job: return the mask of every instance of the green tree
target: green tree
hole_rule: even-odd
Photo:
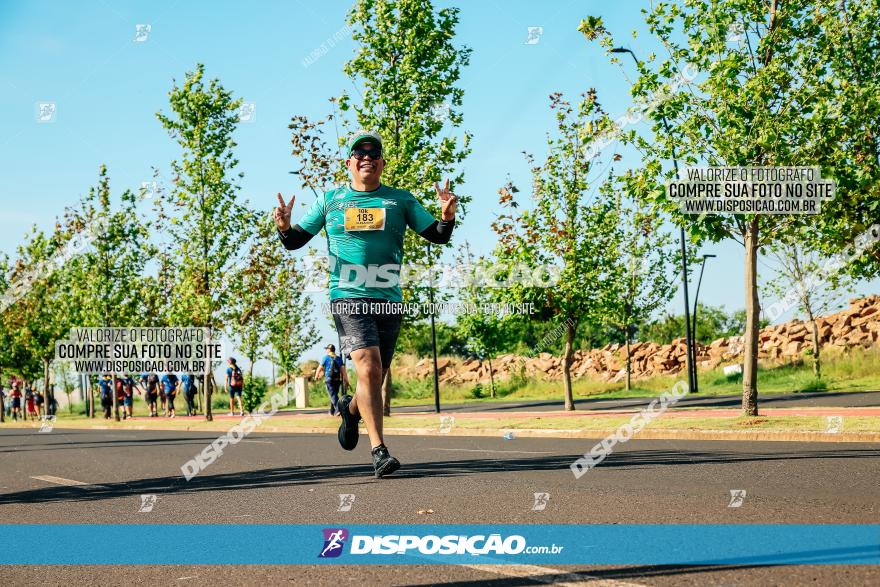
[[[10,286],[15,290],[12,300],[3,313],[3,327],[11,338],[12,360],[15,373],[27,381],[32,382],[42,375],[42,387],[45,394],[47,411],[53,408],[54,398],[49,383],[50,367],[55,355],[55,341],[66,337],[74,323],[68,276],[69,261],[90,243],[84,231],[57,221],[53,231],[48,235],[33,228],[22,245],[18,247],[16,260],[9,275]]]
[[[827,260],[826,256],[820,252],[809,248],[809,242],[816,242],[816,238],[803,243],[798,237],[788,237],[773,245],[768,251],[776,260],[777,273],[765,286],[765,292],[785,306],[792,299],[797,309],[804,314],[810,326],[813,371],[816,378],[821,377],[821,343],[817,317],[840,305],[843,292],[853,293],[855,282],[850,273],[840,272],[826,276],[823,271]],[[769,309],[776,310],[778,304],[772,304]]]
[[[238,346],[250,364],[248,372],[249,379],[253,379],[253,369],[255,362],[259,360],[268,341],[267,316],[272,307],[274,299],[277,294],[270,286],[282,262],[282,251],[278,245],[278,237],[271,216],[253,214],[251,229],[255,235],[250,243],[247,255],[228,274],[228,285],[231,291],[231,303],[223,309],[230,336],[238,341]]]
[[[4,253],[0,252],[0,387],[3,387],[3,377],[6,371],[12,367],[13,363],[13,351],[12,346],[14,338],[11,336],[11,332],[7,327],[4,319],[8,301],[9,289],[9,261],[8,256]],[[4,398],[0,395],[0,422],[5,422],[5,411]]]
[[[207,328],[212,338],[222,329],[221,309],[230,303],[231,288],[222,286],[222,278],[230,268],[247,237],[250,211],[235,198],[239,187],[236,181],[244,175],[235,171],[238,162],[233,153],[235,145],[233,134],[238,122],[238,112],[241,102],[216,79],[204,82],[204,65],[198,64],[193,72],[188,72],[182,85],[175,83],[169,94],[171,116],[158,112],[156,117],[182,150],[182,160],[172,162],[174,189],[157,197],[158,221],[156,228],[168,237],[167,243],[165,273],[160,279],[173,280],[173,295],[170,300],[169,318],[175,323]],[[208,365],[204,378],[206,420],[212,420],[211,397],[213,390],[211,371],[214,365]]]
[[[298,366],[302,354],[318,341],[318,335],[312,314],[312,303],[304,291],[304,277],[299,271],[293,258],[283,257],[274,275],[270,288],[276,293],[272,305],[267,311],[266,317],[267,339],[272,351],[272,360],[281,367],[285,374],[285,385],[289,387],[291,374],[299,372]]]
[[[148,318],[144,303],[142,275],[147,264],[154,257],[154,248],[149,242],[148,230],[137,208],[137,197],[128,189],[120,195],[118,209],[114,210],[107,167],[102,165],[99,170],[98,184],[91,189],[78,208],[66,210],[67,222],[78,230],[92,230],[97,226],[99,231],[90,248],[71,260],[66,268],[67,289],[74,301],[70,308],[75,325],[82,327],[112,327],[143,326]],[[119,421],[118,397],[113,391],[113,412]],[[117,374],[113,373],[113,389],[115,390]],[[93,402],[90,402],[90,415],[93,415]]]
[[[497,263],[506,270],[499,274],[510,282],[518,266],[558,271],[559,281],[552,287],[537,287],[521,282],[501,290],[503,296],[512,301],[533,303],[541,311],[538,317],[563,328],[564,348],[562,352],[565,410],[574,410],[571,380],[571,364],[579,323],[601,323],[613,272],[613,258],[609,253],[616,239],[615,227],[616,215],[613,203],[604,198],[592,198],[589,174],[592,164],[584,155],[584,151],[596,137],[592,132],[606,116],[598,104],[594,91],[583,95],[575,109],[558,93],[551,94],[551,108],[555,113],[556,127],[547,140],[548,152],[544,163],[536,163],[532,156],[526,155],[532,172],[534,208],[516,212],[515,187],[510,182],[500,190],[500,204],[505,211],[492,225],[499,237],[496,253]]]
[[[880,83],[880,45],[877,41],[877,32],[880,28],[880,4],[876,2],[854,2],[850,0],[819,0],[810,3],[810,15],[802,42],[798,48],[802,67],[798,73],[804,84],[814,88],[815,98],[799,121],[801,134],[809,139],[800,146],[805,157],[828,169],[837,182],[837,197],[823,205],[823,214],[812,222],[805,234],[799,235],[800,240],[826,256],[846,251],[867,228],[880,220]],[[875,278],[880,272],[880,247],[875,246],[850,264],[847,270],[853,278]]]
[[[631,359],[630,350],[631,340],[638,324],[647,320],[661,307],[665,306],[672,298],[676,290],[676,254],[672,244],[672,236],[662,228],[663,220],[659,215],[649,209],[642,198],[637,196],[624,201],[622,194],[618,193],[617,201],[618,235],[611,254],[616,258],[612,275],[613,291],[605,314],[607,321],[620,329],[623,334],[625,345],[625,390],[631,391]]]
[[[490,377],[490,397],[496,398],[496,390],[492,360],[504,348],[506,340],[506,331],[503,324],[503,316],[484,311],[485,305],[497,301],[498,297],[493,290],[473,281],[464,282],[457,298],[460,302],[475,307],[475,312],[464,312],[457,317],[456,324],[461,335],[466,340],[466,349],[482,361],[487,361]],[[490,266],[490,262],[484,258],[476,259],[466,242],[456,259],[458,265],[476,273],[484,273]]]
[[[833,3],[826,1],[821,3],[826,10],[817,10],[815,2],[804,0],[758,2],[754,0],[685,0],[680,3],[658,3],[644,13],[648,28],[664,47],[665,58],[649,55],[646,61],[637,63],[638,77],[630,90],[636,102],[652,105],[645,111],[653,126],[649,137],[630,129],[621,133],[621,138],[638,148],[645,158],[636,179],[650,200],[670,213],[674,222],[685,227],[694,242],[734,239],[744,245],[746,326],[744,331],[743,414],[757,415],[758,334],[760,318],[757,261],[760,250],[806,225],[802,217],[787,215],[712,215],[696,218],[681,213],[665,193],[664,180],[675,175],[663,162],[674,160],[686,166],[765,166],[824,165],[824,178],[829,175],[825,157],[819,159],[814,145],[819,135],[838,124],[829,113],[836,112],[841,104],[827,84],[828,65],[817,56],[826,55],[825,44],[838,42],[829,28],[820,25]],[[579,30],[589,39],[598,39],[609,51],[615,44],[598,17],[584,20]],[[809,222],[822,224],[833,215],[833,205]],[[858,216],[858,206],[849,204],[838,195],[837,204]],[[830,133],[848,135],[853,129],[831,129]],[[739,33],[739,42],[731,42],[731,31]],[[860,117],[858,124],[865,128],[867,118]],[[862,32],[876,35],[876,28]]]

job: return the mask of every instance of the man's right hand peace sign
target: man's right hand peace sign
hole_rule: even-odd
[[[277,195],[279,205],[274,212],[274,218],[276,226],[280,231],[285,232],[291,227],[291,213],[295,200],[295,196],[291,196],[290,200],[286,205],[280,192]]]

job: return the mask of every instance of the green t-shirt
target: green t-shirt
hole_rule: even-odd
[[[436,220],[409,191],[381,186],[370,192],[355,191],[349,185],[326,192],[309,208],[298,224],[307,232],[314,235],[326,228],[330,261],[330,299],[351,298],[375,298],[392,301],[403,301],[398,279],[403,258],[404,235],[407,227],[421,233]]]

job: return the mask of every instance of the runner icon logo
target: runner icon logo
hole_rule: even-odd
[[[323,529],[324,541],[322,550],[319,555],[319,558],[335,558],[342,554],[344,544],[349,535],[348,530],[340,528],[332,528],[328,529]]]
[[[56,419],[56,415],[46,415],[41,417],[41,426],[38,433],[48,433],[53,430]]]
[[[830,434],[835,434],[840,432],[843,428],[843,416],[838,415],[834,416],[826,416],[826,432]]]
[[[449,433],[452,429],[454,425],[455,420],[454,416],[441,416],[440,423],[439,432],[444,434]]]
[[[550,493],[536,492],[534,495],[534,504],[532,510],[535,511],[540,511],[545,509],[548,503],[550,498]]]
[[[746,496],[746,490],[739,490],[735,489],[730,491],[731,498],[728,507],[736,508],[741,507],[743,503]]]
[[[351,511],[355,498],[355,494],[338,494],[340,502],[339,506],[337,511],[343,512],[344,511]]]
[[[148,513],[152,511],[155,505],[158,497],[154,494],[141,494],[141,505],[138,511],[140,513]]]

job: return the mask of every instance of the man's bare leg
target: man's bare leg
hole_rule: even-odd
[[[350,356],[354,362],[358,378],[356,392],[349,405],[350,414],[356,415],[360,414],[364,421],[371,443],[371,448],[383,444],[383,411],[381,387],[385,372],[382,368],[379,347],[375,346],[351,351]]]

